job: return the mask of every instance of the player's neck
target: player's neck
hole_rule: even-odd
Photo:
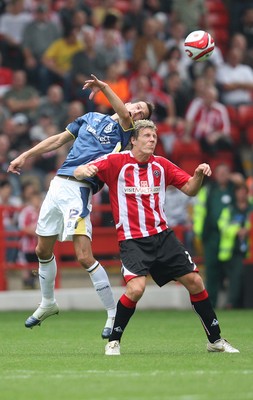
[[[153,155],[151,154],[146,154],[140,153],[136,151],[132,150],[132,153],[134,157],[137,161],[139,163],[144,163],[148,162],[150,158]]]

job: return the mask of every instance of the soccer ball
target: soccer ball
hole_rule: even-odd
[[[213,52],[215,45],[214,40],[210,34],[209,33],[202,30],[197,30],[199,31],[194,31],[189,34],[186,38],[184,43],[185,49],[185,51],[189,58],[190,58],[194,61],[204,61],[208,59],[211,55]]]

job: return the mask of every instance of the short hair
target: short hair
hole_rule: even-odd
[[[145,101],[146,104],[148,109],[148,114],[146,118],[147,119],[149,120],[150,119],[155,108],[154,104],[150,102]]]
[[[137,139],[139,135],[140,130],[145,128],[149,128],[155,131],[156,133],[157,129],[157,128],[153,121],[146,119],[142,120],[135,121],[134,126],[134,132],[132,136],[135,139]]]

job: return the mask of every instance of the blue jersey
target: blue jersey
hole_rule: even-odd
[[[110,116],[95,112],[90,112],[78,118],[67,126],[66,129],[75,137],[75,141],[68,154],[66,159],[62,165],[57,171],[57,175],[62,175],[73,176],[75,170],[79,165],[83,165],[104,155],[114,152],[118,152],[124,149],[128,143],[131,136],[133,134],[134,128],[133,124],[128,130],[124,130],[119,123],[114,121]],[[96,187],[98,182],[97,178],[89,178],[87,179],[93,186],[94,193],[97,189]]]

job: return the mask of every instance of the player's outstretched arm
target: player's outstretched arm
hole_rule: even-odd
[[[83,89],[91,88],[91,93],[89,97],[91,100],[100,89],[107,98],[115,112],[118,116],[121,126],[125,129],[127,129],[131,126],[132,122],[130,114],[122,100],[118,97],[107,83],[98,79],[95,75],[91,75],[92,79],[86,80]]]
[[[67,131],[52,136],[46,139],[39,143],[35,146],[28,150],[24,152],[12,161],[11,161],[9,166],[6,172],[11,172],[15,174],[20,174],[22,168],[25,163],[26,159],[54,150],[60,147],[64,144],[74,139],[72,135]]]
[[[198,166],[195,170],[194,174],[188,181],[181,189],[182,192],[189,196],[195,196],[198,192],[201,187],[203,180],[203,178],[206,176],[210,177],[212,173],[209,164],[203,163]]]

